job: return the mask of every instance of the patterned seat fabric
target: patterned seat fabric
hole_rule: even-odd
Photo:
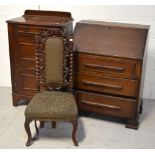
[[[37,119],[49,119],[51,118],[53,120],[74,120],[77,118],[78,112],[76,102],[74,97],[72,94],[65,92],[49,91],[45,91],[43,92],[37,93],[32,99],[28,105],[25,111],[25,114],[26,120]]]

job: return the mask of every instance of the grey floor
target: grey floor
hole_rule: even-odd
[[[74,147],[71,138],[71,134],[72,128],[71,124],[67,123],[58,123],[56,129],[52,129],[50,123],[45,124],[45,128],[40,130],[40,139],[33,144],[30,148],[36,149],[45,148],[53,149],[64,148],[73,148],[71,149],[79,148],[77,149],[84,148],[102,148],[106,149],[121,148],[119,149],[128,148],[155,148],[155,100],[144,100],[144,109],[143,113],[140,118],[140,126],[139,130],[127,129],[124,125],[122,121],[118,119],[114,119],[107,117],[94,114],[90,114],[89,116],[83,116],[79,117],[79,126],[77,135],[79,142],[79,147]],[[11,92],[11,88],[0,87],[0,148],[26,148],[25,144],[27,137],[23,126],[24,120],[24,114],[25,106],[13,107],[12,104]],[[34,125],[35,124],[31,123],[32,133],[35,134]]]

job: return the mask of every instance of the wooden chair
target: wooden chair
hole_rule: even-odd
[[[36,84],[37,92],[32,99],[26,108],[25,113],[25,129],[27,133],[28,137],[27,141],[26,146],[30,146],[34,140],[38,139],[39,132],[36,121],[40,121],[40,128],[44,127],[44,122],[48,121],[52,121],[52,127],[56,127],[56,121],[66,121],[71,122],[73,126],[72,137],[73,142],[75,146],[78,146],[78,143],[76,139],[76,133],[78,126],[77,118],[78,116],[78,112],[75,98],[72,93],[73,77],[73,55],[72,51],[73,47],[73,40],[71,36],[67,36],[64,32],[58,29],[51,29],[39,35],[36,35],[35,39],[36,45]],[[31,132],[29,127],[31,121],[34,121],[36,130],[37,136],[36,138],[32,138]]]

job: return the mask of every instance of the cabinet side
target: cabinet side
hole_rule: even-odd
[[[12,93],[13,95],[16,91],[15,74],[15,67],[14,69],[15,65],[15,56],[14,58],[15,50],[14,52],[15,47],[13,46],[15,46],[14,39],[14,24],[8,23],[8,37],[9,41],[8,39],[9,43],[9,50],[10,62],[11,76],[12,91]]]

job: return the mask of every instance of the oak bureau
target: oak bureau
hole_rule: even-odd
[[[145,50],[147,37],[149,26],[128,24],[114,23],[110,22],[90,21],[81,21],[76,24],[74,32],[74,49],[77,72],[76,73],[75,85],[74,86],[77,93],[78,105],[79,109],[85,110],[91,112],[95,112],[107,115],[123,118],[126,122],[126,127],[136,129],[138,128],[139,123],[138,121],[139,115],[142,111],[142,95],[144,79],[145,65],[146,56]]]

